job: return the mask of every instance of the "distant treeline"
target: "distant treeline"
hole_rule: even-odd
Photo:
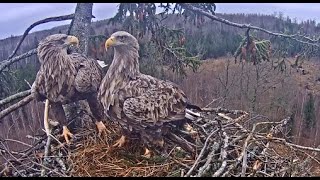
[[[187,49],[192,55],[201,55],[201,59],[216,58],[224,56],[234,53],[245,34],[245,30],[237,28],[207,19],[200,25],[189,21],[185,21],[183,18],[176,15],[171,15],[162,22],[170,28],[181,29],[185,32],[184,42]],[[218,14],[216,15],[233,22],[242,23],[247,23],[267,29],[274,32],[280,32],[292,34],[299,32],[311,36],[320,34],[320,23],[316,24],[315,20],[309,20],[299,23],[296,20],[285,17],[280,13],[272,15],[248,14]],[[121,30],[121,25],[114,26],[110,24],[108,26],[108,20],[103,20],[92,23],[91,34],[92,37],[89,43],[89,56],[110,63],[112,58],[111,53],[106,53],[103,45],[106,37],[110,36],[110,34],[117,30]],[[0,88],[0,99],[9,93],[12,94],[29,88],[25,81],[32,83],[39,65],[38,61],[36,56],[32,56],[11,66],[10,69],[15,77],[15,88]],[[23,53],[36,47],[39,41],[50,34],[59,33],[66,33],[69,25],[64,25],[53,28],[49,30],[45,30],[32,33],[26,38],[17,54]],[[271,39],[273,49],[284,45],[287,48],[288,56],[294,56],[302,50],[301,44],[293,42],[287,43],[283,39],[272,37],[261,32],[251,31],[253,35],[261,39]],[[0,41],[0,61],[5,60],[12,52],[21,36],[12,36]],[[4,87],[4,82],[0,81],[2,87]],[[24,67],[22,70],[20,67]],[[150,65],[151,63],[146,63]]]
[[[226,25],[218,22],[214,22],[206,18],[205,24],[199,26],[193,25],[192,22],[186,24],[182,22],[176,23],[175,28],[185,28],[187,49],[194,54],[198,53],[203,54],[203,59],[216,58],[227,55],[227,53],[234,53],[245,34],[245,29],[241,29]],[[269,15],[249,14],[251,15],[243,14],[219,14],[217,15],[230,21],[239,23],[250,24],[256,26],[275,32],[290,34],[295,34],[299,32],[308,36],[320,35],[320,23],[316,24],[315,20],[309,20],[298,23],[296,19],[293,20],[288,17],[285,18],[280,12],[279,14]],[[276,49],[283,45],[284,40],[286,43],[288,56],[294,56],[301,51],[303,47],[301,44],[294,41],[285,41],[283,38],[279,38],[265,34],[266,33],[255,31],[250,31],[252,36],[253,35],[260,39],[270,39],[275,50]]]

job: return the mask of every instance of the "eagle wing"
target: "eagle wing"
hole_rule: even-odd
[[[187,99],[183,91],[176,85],[170,82],[157,79],[151,76],[145,75],[141,75],[135,80],[131,80],[123,89],[119,91],[119,101],[125,100],[123,102],[123,113],[125,114],[127,121],[132,121],[128,124],[139,124],[143,126],[150,126],[161,125],[166,122],[180,120],[184,119],[185,114],[185,110],[187,103]]]
[[[43,93],[40,93],[40,90],[41,84],[44,84],[44,74],[42,69],[41,67],[37,73],[34,83],[32,85],[31,90],[31,94],[33,94],[33,96],[34,96],[36,100],[41,101],[42,101],[46,98]]]
[[[102,69],[99,65],[97,61],[91,58],[87,58],[87,57],[81,54],[77,53],[73,53],[69,55],[73,63],[77,70],[77,74],[75,78],[75,87],[78,92],[85,93],[90,93],[97,92],[98,89],[100,85],[100,83],[102,79]]]
[[[56,61],[48,61],[43,63],[40,68],[37,74],[36,78],[32,87],[32,92],[38,100],[41,96],[42,97],[46,98],[54,102],[63,102],[67,100],[74,95],[73,85],[74,81],[77,72],[73,64],[69,61],[64,61],[60,59],[56,59]],[[57,61],[61,61],[60,63]]]

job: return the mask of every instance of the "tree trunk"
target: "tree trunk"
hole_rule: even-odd
[[[76,36],[79,40],[79,49],[71,49],[74,51],[85,54],[86,56],[88,53],[88,43],[91,24],[92,13],[93,3],[77,3],[77,5],[75,11],[75,16],[70,25],[68,32],[68,34]],[[67,116],[68,122],[73,121],[70,125],[71,128],[76,127],[82,127],[83,125],[83,121],[90,120],[91,120],[90,116],[89,115],[81,116],[78,114],[84,111],[89,112],[90,112],[88,104],[86,101],[80,101],[78,102],[71,103],[69,104],[64,106],[65,111]]]
[[[92,13],[93,3],[77,3],[76,9],[75,12],[75,16],[71,23],[70,28],[68,33],[71,35],[73,35],[79,38],[79,49],[86,55],[87,55],[88,49],[88,41],[90,32]]]

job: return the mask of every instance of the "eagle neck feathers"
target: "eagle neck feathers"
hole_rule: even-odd
[[[103,100],[102,101],[106,110],[109,110],[110,105],[114,105],[115,94],[118,90],[124,87],[131,79],[135,79],[140,75],[139,66],[139,57],[138,50],[130,47],[118,47],[114,48],[114,57],[112,63],[109,68],[107,73],[102,82],[102,87],[104,88],[99,88],[105,90],[104,92],[100,92],[99,95]]]

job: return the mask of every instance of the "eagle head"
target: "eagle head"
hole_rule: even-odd
[[[79,45],[79,41],[77,37],[64,34],[56,34],[48,36],[45,39],[41,40],[37,48],[39,60],[41,64],[42,63],[48,59],[53,59],[49,57],[53,54],[52,53],[48,53],[49,51],[54,52],[64,52],[68,54],[69,54],[68,51],[70,46],[74,46],[78,47]]]
[[[51,45],[52,46],[59,47],[65,49],[71,45],[79,47],[79,41],[77,37],[69,35],[63,34],[54,34],[47,37],[39,43],[40,47],[43,46]]]
[[[107,48],[114,47],[114,48],[121,47],[133,48],[137,50],[139,49],[139,47],[138,40],[132,35],[129,33],[125,31],[118,31],[114,33],[113,33],[107,41],[105,43],[105,47],[107,51],[109,49]]]

